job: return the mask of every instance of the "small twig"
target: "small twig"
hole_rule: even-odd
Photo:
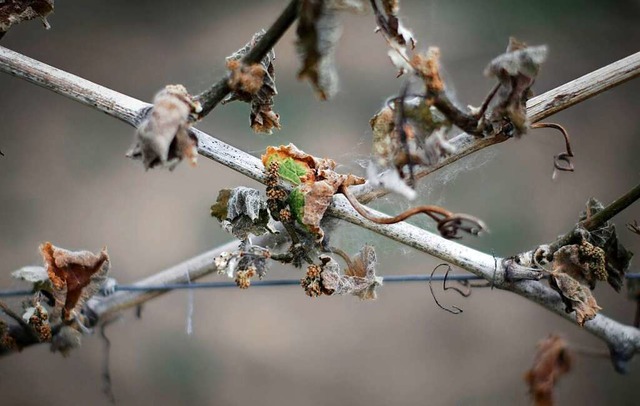
[[[629,191],[593,216],[589,216],[584,220],[578,223],[574,229],[566,234],[562,237],[550,244],[548,249],[549,255],[551,255],[560,248],[571,243],[575,236],[578,229],[583,228],[588,231],[592,231],[599,228],[616,215],[639,199],[640,199],[640,183]]]
[[[15,313],[5,302],[1,301],[0,302],[0,310],[1,310],[8,316],[14,320],[23,328],[28,331],[31,331],[35,336],[35,333],[29,324],[23,320],[21,316]]]
[[[499,89],[500,89],[501,85],[500,83],[496,83],[492,89],[486,97],[481,106],[479,109],[477,114],[475,114],[475,118],[478,120],[482,119],[482,118],[486,112],[491,102]]]
[[[639,199],[640,199],[640,184],[638,184],[628,192],[614,201],[608,206],[603,209],[603,210],[581,222],[581,226],[590,231],[599,228],[616,215]]]
[[[299,0],[292,0],[264,35],[241,60],[244,65],[251,65],[260,62],[282,37],[284,34],[297,18],[299,11]],[[231,91],[228,81],[228,77],[226,76],[217,82],[209,89],[196,96],[194,98],[202,104],[202,110],[198,117],[202,118],[211,112]]]
[[[626,225],[628,230],[636,234],[640,235],[640,225],[637,220],[636,221],[635,219],[633,224],[630,223]]]
[[[36,331],[33,328],[33,327],[23,320],[21,316],[17,314],[4,302],[0,300],[0,309],[8,316],[17,322],[19,330],[14,330],[14,337],[20,347],[41,342],[40,341],[40,338]],[[1,350],[7,350],[0,347],[0,356],[4,352]]]
[[[482,129],[479,126],[479,122],[478,118],[459,109],[449,98],[443,90],[434,95],[434,106],[441,112],[456,126],[468,134],[470,134],[480,138],[484,137]]]

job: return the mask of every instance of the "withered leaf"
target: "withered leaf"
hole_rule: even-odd
[[[229,277],[235,279],[236,283],[241,289],[245,289],[249,287],[251,278],[257,275],[261,279],[265,276],[269,268],[269,259],[271,255],[270,251],[260,246],[243,244],[238,251],[230,252],[224,252],[213,260],[219,274],[225,274]]]
[[[376,288],[382,285],[382,278],[375,275],[375,269],[377,262],[375,251],[373,246],[365,245],[356,256],[351,259],[348,267],[342,275],[340,272],[340,267],[337,262],[328,256],[324,255],[320,257],[322,263],[320,275],[323,289],[334,295],[352,294],[364,300],[371,300],[376,299]]]
[[[54,292],[55,305],[51,317],[55,319],[61,316],[64,322],[71,322],[80,311],[83,304],[99,291],[107,276],[110,264],[108,255],[105,248],[97,255],[87,251],[78,251],[74,252],[53,246],[49,241],[39,247],[44,260],[46,270],[53,286]]]
[[[192,165],[196,165],[198,139],[188,131],[201,109],[199,102],[195,101],[183,85],[168,85],[155,96],[152,109],[140,124],[137,129],[133,145],[127,153],[128,157],[142,160],[146,170],[157,166],[172,169],[184,158],[188,159]]]
[[[586,283],[593,290],[597,280],[607,280],[608,275],[605,268],[606,264],[604,251],[600,248],[595,246],[584,240],[581,244],[568,245],[560,248],[554,254],[554,258],[552,264],[554,271],[565,273],[582,283]]]
[[[555,335],[551,335],[538,343],[538,349],[531,369],[527,371],[524,377],[525,382],[528,384],[530,395],[536,406],[548,406],[553,404],[553,390],[560,377],[570,371],[573,361],[573,357],[565,340]]]
[[[577,323],[581,326],[587,321],[593,319],[601,308],[597,303],[588,286],[582,284],[568,274],[555,271],[551,273],[551,278],[549,281],[550,286],[560,294],[565,306],[565,311],[569,313],[575,310]]]
[[[53,287],[50,280],[47,272],[44,267],[34,266],[27,266],[12,272],[11,276],[16,279],[22,280],[32,284],[33,286],[33,291],[44,291],[52,293],[53,291]]]
[[[367,177],[373,186],[381,186],[390,191],[401,195],[411,200],[416,197],[416,193],[405,181],[405,167],[409,165],[432,165],[442,158],[454,153],[455,149],[445,136],[451,124],[441,113],[422,98],[411,98],[403,101],[397,100],[394,107],[388,106],[383,107],[370,121],[373,135],[373,150],[374,160],[367,168]],[[405,133],[402,137],[400,129]]]
[[[353,0],[302,0],[299,17],[296,46],[302,62],[302,66],[298,73],[298,78],[310,80],[320,100],[326,100],[334,96],[338,88],[338,78],[334,63],[334,52],[341,35],[342,29],[339,20],[339,10],[361,11],[363,7],[362,1]]]
[[[390,42],[396,43],[398,47],[405,47],[409,46],[411,49],[415,48],[416,42],[411,32],[402,25],[397,15],[399,11],[399,1],[387,0],[382,1],[384,12],[380,11],[375,2],[372,2],[374,12],[378,26],[378,29],[383,32]]]
[[[610,222],[606,222],[603,226],[586,234],[586,239],[593,245],[600,248],[604,251],[606,260],[607,281],[616,291],[620,291],[624,283],[625,274],[628,271],[633,253],[627,250],[620,242],[617,235],[616,229],[614,224]],[[604,209],[604,205],[596,199],[592,198],[587,203],[587,208],[580,216],[580,222],[596,214]]]
[[[275,82],[275,70],[273,62],[276,54],[272,48],[259,64],[248,66],[243,64],[241,60],[255,45],[264,35],[266,31],[262,30],[255,34],[247,44],[226,59],[230,73],[229,82],[232,92],[221,102],[225,104],[237,100],[252,104],[250,118],[251,127],[255,132],[271,134],[273,129],[280,129],[279,115],[272,110],[274,102],[273,98],[277,93]]]
[[[54,0],[5,0],[0,2],[0,38],[2,38],[12,25],[18,24],[24,21],[30,20],[38,18],[41,19],[46,29],[51,28],[47,20],[47,16],[53,12],[54,8]]]
[[[259,191],[255,189],[244,187],[239,187],[232,189],[224,189],[220,191],[217,200],[215,204],[211,206],[211,214],[218,219],[225,230],[241,240],[246,240],[250,234],[257,235],[261,235],[271,231],[269,227],[270,218],[266,200],[261,196]]]
[[[506,52],[492,60],[485,70],[485,75],[497,78],[500,83],[500,87],[495,97],[490,115],[490,121],[500,122],[505,116],[515,126],[517,135],[525,134],[529,125],[526,113],[526,103],[531,94],[530,89],[535,80],[541,65],[545,61],[547,54],[547,46],[541,46],[529,47],[513,38],[511,38]]]
[[[286,146],[274,147],[268,147],[266,151],[262,156],[262,162],[268,169],[274,161],[278,163],[278,173],[281,178],[297,186],[291,193],[288,201],[295,219],[315,235],[318,241],[322,241],[324,233],[320,227],[320,223],[334,195],[342,185],[346,186],[362,184],[365,180],[357,176],[339,174],[334,171],[336,164],[333,160],[326,158],[317,158],[303,152],[294,145],[290,144]]]

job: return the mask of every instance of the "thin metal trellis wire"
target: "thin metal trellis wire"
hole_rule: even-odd
[[[220,281],[216,282],[178,283],[155,285],[116,285],[114,291],[163,291],[185,289],[189,290],[196,289],[237,288],[237,284],[233,281]],[[462,281],[485,280],[482,277],[470,274],[428,275],[415,274],[413,275],[391,275],[383,277],[383,283],[425,282],[451,281]],[[276,279],[272,280],[252,281],[251,287],[296,286],[300,286],[300,279]],[[27,296],[32,294],[33,290],[8,290],[6,291],[0,291],[0,297],[10,297]],[[632,273],[625,275],[625,279],[636,279],[640,280],[640,273]]]

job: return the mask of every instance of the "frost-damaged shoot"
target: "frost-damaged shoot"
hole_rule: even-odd
[[[569,133],[559,124],[534,122],[640,74],[640,53],[603,68],[607,86],[594,90],[586,80],[577,79],[588,96],[549,96],[545,114],[526,109],[534,83],[547,56],[547,46],[529,46],[511,37],[506,52],[490,61],[483,73],[497,82],[479,106],[459,107],[440,73],[440,50],[434,46],[420,51],[413,35],[401,22],[398,0],[292,0],[268,30],[259,30],[248,43],[226,59],[226,74],[208,89],[192,96],[183,85],[167,85],[155,95],[152,106],[131,98],[112,98],[116,93],[0,47],[0,69],[100,109],[136,127],[135,138],[127,156],[141,161],[146,169],[161,167],[172,169],[184,159],[195,165],[198,152],[267,185],[264,192],[243,186],[221,190],[210,214],[241,243],[210,252],[149,279],[158,282],[191,284],[191,280],[215,271],[234,279],[241,290],[250,287],[252,279],[266,277],[272,261],[307,269],[299,282],[306,295],[313,297],[351,294],[365,300],[375,299],[384,279],[376,273],[377,259],[374,247],[365,243],[355,256],[331,245],[328,217],[343,219],[428,253],[486,279],[483,285],[447,286],[451,264],[440,264],[432,273],[445,266],[443,290],[453,289],[467,298],[471,286],[509,290],[562,315],[604,341],[617,371],[625,372],[630,359],[640,351],[640,331],[602,316],[592,289],[604,280],[618,293],[627,279],[628,296],[638,304],[634,327],[640,326],[640,279],[630,279],[628,274],[632,253],[621,244],[611,218],[640,198],[640,184],[606,207],[592,198],[573,229],[557,240],[509,258],[497,258],[443,239],[402,221],[421,213],[434,220],[441,236],[453,240],[463,232],[476,235],[486,228],[480,219],[432,205],[418,205],[395,216],[386,216],[363,205],[389,191],[411,200],[417,199],[416,184],[419,177],[487,146],[526,134],[531,129],[555,129],[563,136],[566,150],[554,157],[554,171],[574,171]],[[281,128],[280,116],[273,109],[276,94],[274,46],[297,20],[295,45],[300,59],[299,79],[309,81],[319,100],[330,100],[339,88],[334,56],[341,36],[340,13],[372,11],[378,31],[389,45],[388,55],[404,80],[398,95],[391,96],[370,121],[372,133],[372,160],[363,177],[335,172],[336,162],[303,152],[292,144],[268,147],[260,161],[192,127],[218,105],[237,100],[250,104],[250,126],[255,132],[268,133]],[[106,325],[117,311],[138,305],[162,293],[113,292],[117,285],[108,275],[111,262],[105,248],[96,254],[86,251],[68,251],[46,242],[40,246],[44,267],[26,267],[14,272],[13,277],[30,284],[32,289],[19,312],[0,300],[0,309],[8,318],[0,320],[0,354],[7,354],[37,343],[49,343],[52,350],[67,355],[93,327]],[[554,385],[571,368],[573,354],[582,354],[554,334],[540,343],[534,364],[525,377],[535,404],[551,404]],[[12,25],[35,18],[45,19],[53,10],[53,1],[10,0],[0,3],[0,39]],[[626,225],[629,232],[640,234],[638,222]],[[454,314],[462,309],[442,306],[434,296],[437,305]],[[467,134],[450,137],[455,127]],[[466,150],[459,150],[460,140],[467,139]],[[77,87],[88,93],[78,98]],[[102,91],[112,97],[97,97]]]

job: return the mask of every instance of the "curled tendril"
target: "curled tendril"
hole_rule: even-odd
[[[464,297],[468,297],[471,293],[470,289],[463,291],[456,287],[447,286],[447,279],[448,275],[451,270],[451,266],[447,264],[443,263],[436,266],[432,271],[430,275],[429,284],[429,288],[432,296],[437,306],[446,311],[453,314],[459,314],[463,312],[463,310],[453,304],[450,309],[446,307],[441,304],[436,297],[432,284],[432,280],[435,273],[442,266],[446,267],[446,269],[443,281],[443,290],[445,291],[449,289],[456,291]]]
[[[574,166],[572,160],[570,159],[574,157],[572,152],[570,140],[569,135],[565,128],[559,124],[553,123],[536,123],[531,125],[531,128],[535,129],[542,128],[549,128],[557,130],[563,135],[565,142],[565,152],[563,152],[554,156],[554,166],[555,170],[563,171],[567,171],[571,172],[574,171]]]
[[[640,225],[637,220],[634,220],[633,224],[631,223],[630,223],[626,225],[629,231],[630,231],[636,234],[640,235]]]
[[[463,312],[462,308],[452,305],[450,309],[442,305],[437,299],[433,289],[432,282],[435,272],[441,267],[446,267],[446,269],[443,280],[443,291],[452,290],[466,298],[470,296],[472,292],[472,288],[488,287],[491,286],[491,282],[482,282],[478,284],[474,284],[467,280],[460,280],[456,282],[462,287],[447,285],[448,280],[448,276],[452,269],[450,265],[445,263],[441,263],[434,268],[430,274],[429,285],[430,291],[436,304],[442,309],[453,314],[459,314]]]
[[[343,194],[354,209],[363,217],[377,224],[395,224],[415,215],[423,213],[436,221],[438,230],[444,238],[453,239],[461,238],[458,234],[460,230],[476,236],[482,231],[486,229],[486,225],[479,219],[467,214],[453,213],[441,207],[433,205],[424,205],[411,208],[393,217],[377,217],[368,212],[366,208],[351,194],[347,187],[341,186],[339,192]]]
[[[472,216],[464,214],[453,214],[438,221],[438,230],[443,237],[449,239],[458,239],[462,237],[458,235],[458,231],[463,231],[472,235],[477,236],[481,231],[486,230],[486,227],[482,221]]]

